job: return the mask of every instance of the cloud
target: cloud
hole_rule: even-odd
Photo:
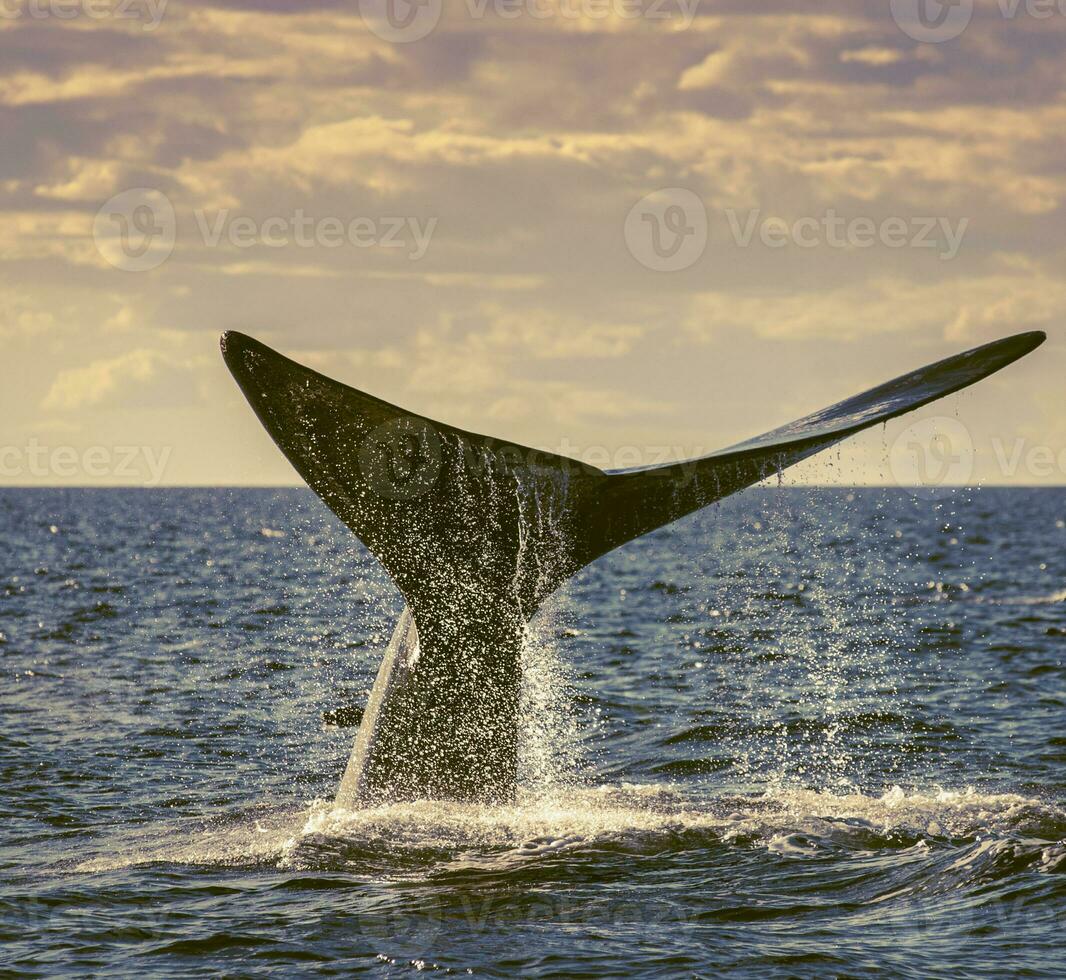
[[[1022,328],[1060,330],[1066,310],[1060,271],[1066,255],[1066,92],[1062,79],[1066,18],[977,16],[958,42],[918,45],[896,28],[886,4],[828,0],[705,1],[687,30],[678,21],[470,16],[466,4],[446,2],[440,27],[417,44],[390,44],[373,35],[348,0],[210,0],[200,5],[170,5],[158,30],[80,17],[69,23],[3,22],[0,31],[0,210],[0,328],[15,402],[76,414],[87,433],[116,407],[169,405],[179,415],[208,385],[227,385],[215,347],[220,330],[241,329],[387,398],[476,429],[488,421],[527,441],[587,423],[588,433],[687,424],[668,412],[682,401],[727,439],[763,418],[789,417],[793,382],[815,403],[826,386],[867,376],[872,354],[975,343]],[[749,208],[788,219],[823,216],[969,219],[964,246],[950,263],[923,249],[739,248],[727,238],[723,209]],[[258,223],[302,211],[314,219],[401,216],[438,221],[424,257],[412,262],[401,249],[205,245],[195,216],[225,208]],[[93,215],[113,193],[145,185],[166,193],[178,214],[177,247],[160,268],[134,275],[106,265],[92,240]],[[626,249],[625,216],[641,197],[668,186],[691,189],[708,208],[712,240],[698,262],[677,274],[650,272]],[[264,466],[246,445],[227,445],[222,428],[186,418],[198,435],[187,459],[208,458]],[[1051,412],[1016,399],[1002,405],[1004,415],[1052,432]],[[1058,391],[1063,357],[1051,343],[1040,355],[1043,383]]]
[[[55,327],[57,320],[53,312],[24,294],[20,295],[11,293],[0,293],[0,338],[9,339],[19,336],[28,337],[45,334]]]
[[[558,311],[542,308],[513,309],[494,302],[481,305],[480,313],[491,322],[491,328],[481,337],[468,338],[476,346],[538,359],[598,358],[614,358],[626,355],[646,332],[646,327],[633,323],[609,323],[590,321],[580,316],[562,314]]]
[[[842,62],[852,62],[875,66],[895,64],[906,59],[906,55],[898,49],[878,47],[866,47],[842,52],[840,56]]]
[[[68,411],[97,406],[109,400],[114,400],[120,391],[131,385],[142,385],[156,378],[161,359],[157,352],[139,349],[112,359],[94,361],[83,367],[64,370],[59,373],[42,404],[43,409],[55,411]]]
[[[57,200],[72,201],[102,199],[108,195],[115,184],[119,167],[117,161],[85,160],[72,156],[66,163],[70,175],[69,179],[50,184],[40,184],[34,190],[36,195]]]
[[[177,361],[173,355],[156,350],[139,348],[112,358],[94,360],[84,366],[60,370],[40,405],[44,410],[52,412],[71,412],[83,410],[120,407],[124,409],[147,408],[170,408],[198,401],[200,390],[200,370],[205,360]]]
[[[955,342],[979,343],[1011,333],[1051,327],[1066,318],[1066,285],[1059,277],[1035,267],[1012,272],[1009,261],[999,270],[977,277],[963,276],[922,285],[900,278],[880,277],[831,290],[790,290],[781,293],[739,298],[726,292],[710,291],[695,296],[685,325],[691,337],[707,343],[724,331],[742,329],[767,338],[851,340],[882,334],[922,334]]]

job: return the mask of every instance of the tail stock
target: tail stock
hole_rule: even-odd
[[[379,559],[408,602],[373,689],[338,800],[349,805],[385,799],[435,797],[497,801],[509,799],[515,790],[521,646],[526,623],[546,597],[580,568],[622,544],[770,476],[850,436],[972,384],[1030,352],[1046,339],[1041,332],[1020,334],[932,364],[767,433],[696,460],[610,473],[571,459],[465,431],[411,413],[304,367],[243,334],[229,331],[221,340],[226,363],[268,432],[307,483]]]

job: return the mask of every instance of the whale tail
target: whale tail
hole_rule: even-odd
[[[342,803],[426,797],[499,801],[512,797],[516,780],[521,645],[525,626],[542,601],[573,573],[609,550],[774,474],[855,433],[968,386],[1030,352],[1046,338],[1039,332],[1020,334],[932,364],[767,433],[696,460],[610,473],[568,458],[462,430],[411,413],[304,367],[243,334],[229,331],[220,342],[226,363],[268,432],[306,482],[379,559],[408,603],[381,666],[338,799]]]

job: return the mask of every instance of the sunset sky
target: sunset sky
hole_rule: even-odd
[[[1046,345],[980,386],[855,441],[842,456],[808,462],[797,478],[819,482],[893,482],[890,448],[917,419],[950,418],[977,452],[961,482],[1066,484],[1066,75],[1066,5],[993,0],[912,14],[922,0],[776,2],[664,0],[431,0],[413,9],[403,0],[233,0],[229,1],[0,0],[0,342],[3,358],[0,484],[231,484],[300,482],[250,411],[217,352],[220,332],[237,328],[322,371],[385,399],[452,424],[611,465],[699,455],[748,437],[930,361],[1020,330],[1047,330]]]

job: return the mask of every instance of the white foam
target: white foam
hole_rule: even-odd
[[[1056,868],[1066,860],[1066,844],[1040,838],[1041,828],[1062,826],[1066,813],[1035,799],[1015,794],[985,794],[972,789],[906,792],[898,786],[878,795],[774,787],[761,795],[699,798],[682,795],[671,783],[609,785],[524,798],[518,805],[497,807],[430,801],[348,810],[319,799],[303,809],[262,813],[218,829],[172,825],[150,831],[138,840],[113,840],[102,855],[82,861],[75,871],[101,871],[154,862],[220,865],[272,865],[282,868],[328,863],[332,854],[340,864],[356,866],[370,854],[413,855],[423,851],[427,861],[441,867],[534,861],[605,843],[684,833],[703,833],[723,842],[761,843],[770,851],[792,857],[806,857],[829,848],[873,849],[888,835],[908,835],[921,847],[925,839],[1022,839],[1044,850],[1041,867]],[[965,860],[977,859],[968,851]]]

